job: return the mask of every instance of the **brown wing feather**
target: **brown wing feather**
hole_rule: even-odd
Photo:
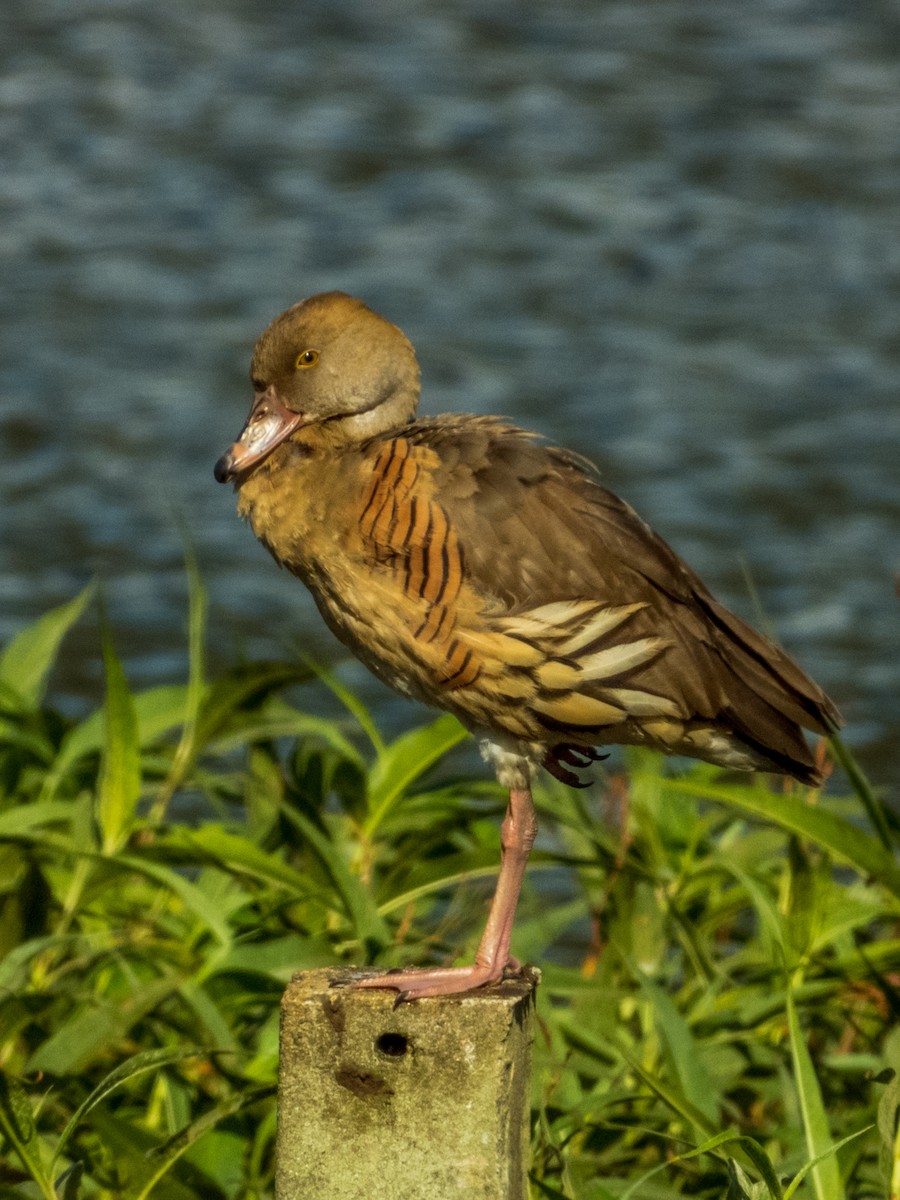
[[[825,733],[838,723],[838,713],[823,692],[779,649],[718,603],[690,568],[625,503],[601,486],[574,456],[542,445],[524,432],[490,418],[443,418],[411,425],[403,434],[412,447],[426,448],[433,457],[429,477],[443,523],[456,534],[465,578],[481,601],[481,611],[487,623],[560,601],[593,600],[605,607],[639,606],[611,645],[653,637],[665,642],[663,650],[620,676],[578,686],[575,695],[536,702],[545,726],[564,730],[580,708],[596,712],[625,688],[673,702],[687,731],[704,721],[750,746],[761,763],[812,780],[816,773],[799,727]]]

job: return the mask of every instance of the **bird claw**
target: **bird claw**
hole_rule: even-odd
[[[363,979],[354,980],[350,985],[353,989],[388,989],[398,991],[393,1005],[395,1009],[405,1002],[429,997],[459,995],[470,992],[515,976],[521,972],[522,964],[516,959],[511,958],[500,968],[484,965],[475,965],[457,968],[424,968],[390,971]]]
[[[590,780],[582,780],[572,771],[566,768],[570,766],[580,770],[589,767],[592,763],[606,759],[608,755],[600,753],[594,748],[568,743],[560,743],[547,751],[542,764],[555,778],[569,786],[582,789],[590,786]]]

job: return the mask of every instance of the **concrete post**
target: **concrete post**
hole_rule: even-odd
[[[392,991],[350,990],[351,970],[325,969],[300,973],[293,978],[282,1001],[276,1200],[523,1200],[527,1200],[531,1052],[537,972],[527,969],[521,978],[456,997],[432,998],[397,1005]]]

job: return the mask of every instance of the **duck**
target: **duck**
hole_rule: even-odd
[[[836,706],[785,652],[717,601],[696,574],[628,504],[603,486],[589,461],[503,419],[481,415],[417,416],[421,373],[412,343],[398,327],[353,296],[333,290],[299,301],[274,318],[256,342],[251,365],[252,405],[239,437],[215,464],[215,480],[235,486],[239,513],[276,561],[306,584],[328,628],[383,682],[405,695],[453,714],[479,739],[482,755],[508,794],[496,887],[481,941],[471,965],[418,967],[360,978],[355,986],[394,989],[402,1000],[453,995],[498,982],[521,967],[510,951],[515,909],[537,828],[532,787],[541,766],[572,787],[584,783],[579,773],[612,744],[641,746],[739,771],[771,772],[816,787],[823,777],[803,732],[828,737],[841,723]]]

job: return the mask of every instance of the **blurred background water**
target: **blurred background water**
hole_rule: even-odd
[[[425,0],[163,1],[5,0],[0,18],[0,451],[3,475],[0,640],[99,574],[132,683],[142,685],[184,677],[185,584],[179,522],[190,530],[212,597],[211,645],[218,658],[282,654],[300,645],[325,662],[343,659],[300,584],[279,572],[235,515],[233,495],[212,481],[212,464],[241,427],[250,397],[246,366],[257,333],[283,306],[318,290],[340,288],[360,295],[406,330],[421,354],[426,411],[499,412],[582,451],[738,612],[763,622],[831,692],[848,718],[847,737],[878,784],[900,783],[900,604],[895,589],[900,523],[900,8],[891,0],[555,0]],[[99,695],[96,631],[88,622],[71,641],[57,680],[70,696]],[[409,715],[358,667],[344,672],[396,725]]]

